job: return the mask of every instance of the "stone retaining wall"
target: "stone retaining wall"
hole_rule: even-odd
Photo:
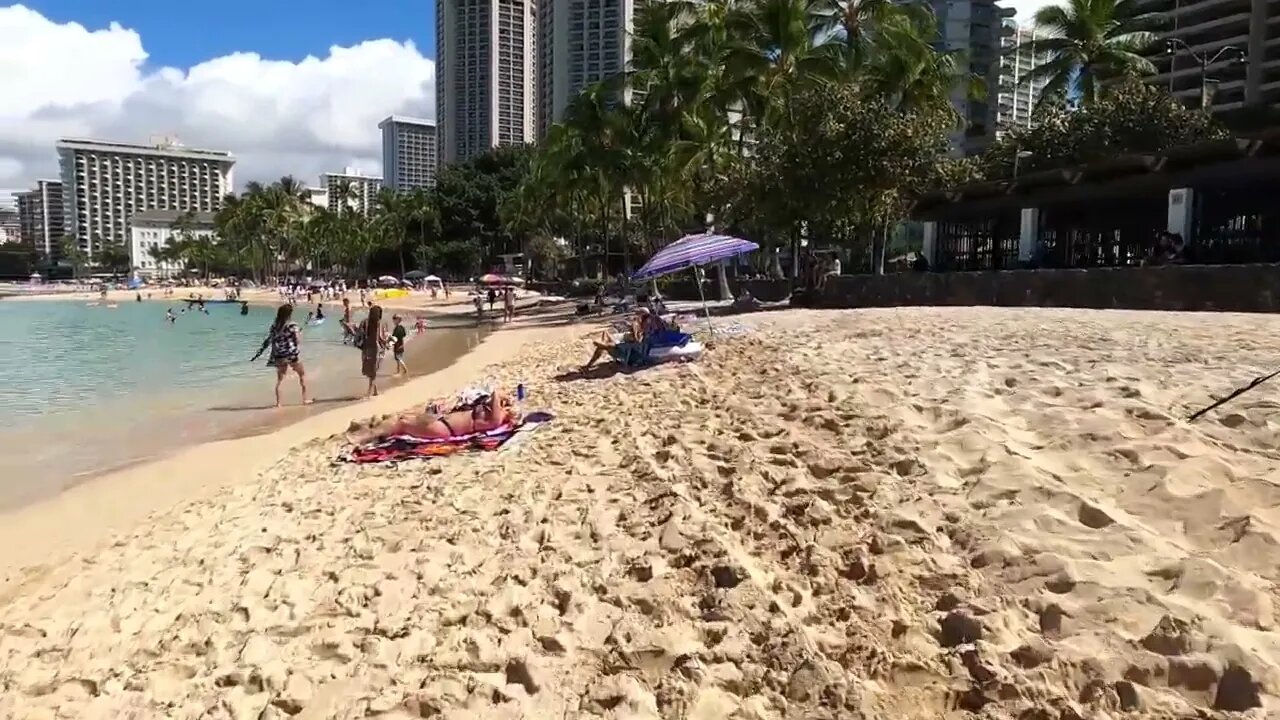
[[[822,291],[804,299],[805,306],[840,308],[904,306],[1026,306],[1208,311],[1280,312],[1280,264],[1255,264],[1247,265],[1189,265],[1080,269],[1058,269],[933,273],[900,273],[884,275],[847,275],[830,278]],[[736,297],[744,286],[760,301],[781,301],[791,296],[790,280],[750,280],[729,282]],[[689,281],[662,284],[662,295],[669,300],[697,300],[697,285]],[[708,300],[717,298],[717,283],[709,280],[704,287]]]
[[[936,305],[1028,306],[1207,311],[1280,312],[1280,265],[1258,264],[1254,265],[1193,265],[1053,270],[1027,270],[943,273],[909,273],[879,276],[842,276],[830,279],[823,291],[814,297],[814,305],[828,308]]]

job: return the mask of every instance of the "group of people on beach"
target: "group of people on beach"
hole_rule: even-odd
[[[408,334],[401,314],[392,314],[390,329],[383,321],[383,308],[376,304],[370,306],[367,317],[357,323],[353,321],[349,299],[343,298],[343,315],[340,321],[344,335],[344,344],[348,343],[360,350],[362,375],[367,379],[366,398],[378,395],[377,376],[386,353],[390,350],[395,362],[395,376],[408,375],[410,371],[404,359]],[[281,406],[281,386],[287,374],[291,369],[298,378],[304,404],[312,403],[306,383],[306,370],[301,358],[302,328],[292,320],[294,304],[284,303],[278,307],[275,318],[258,351],[250,361],[255,362],[269,350],[267,364],[276,370],[275,397],[276,408]],[[322,305],[318,305],[316,312],[308,312],[308,323],[312,324],[324,318]],[[425,329],[425,323],[418,318],[418,333]]]

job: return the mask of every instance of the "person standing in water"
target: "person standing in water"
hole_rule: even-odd
[[[166,310],[166,320],[171,324],[176,323],[176,317],[173,312],[171,308]]]
[[[349,297],[342,297],[342,305],[343,311],[340,323],[343,330],[343,342],[345,343],[354,337],[355,329],[352,323],[352,314]]]
[[[247,302],[242,302],[240,309],[240,315],[245,316],[249,315],[249,306]]]
[[[281,384],[290,367],[298,376],[303,404],[310,404],[304,369],[300,356],[301,330],[296,323],[291,322],[293,306],[286,303],[279,307],[274,321],[262,345],[250,362],[256,361],[269,347],[270,352],[267,364],[276,369],[275,398],[275,407],[281,407]]]
[[[375,382],[380,363],[388,341],[386,330],[382,323],[382,307],[376,304],[370,307],[369,313],[356,334],[360,344],[362,364],[362,373],[368,380],[368,386],[365,398],[377,396],[379,392]]]
[[[402,323],[402,317],[398,314],[392,315],[393,327],[391,334],[391,339],[393,355],[396,365],[395,375],[403,374],[408,375],[409,373],[406,363],[404,362],[405,346],[407,334],[407,330]]]

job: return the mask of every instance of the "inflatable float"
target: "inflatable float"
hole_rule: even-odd
[[[693,360],[699,358],[705,347],[690,335],[675,331],[667,331],[652,339],[647,355],[648,360],[652,363],[659,363],[678,360]],[[623,334],[612,334],[615,343],[622,342]]]

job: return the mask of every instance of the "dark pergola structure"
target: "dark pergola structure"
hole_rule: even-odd
[[[1280,262],[1280,127],[1244,136],[1183,147],[1158,153],[1125,155],[1082,166],[1027,173],[1016,178],[979,182],[927,194],[917,201],[912,218],[935,224],[931,262],[935,270],[987,270],[1026,267],[1086,268],[1138,265],[1151,254],[1176,208],[1171,207],[1171,189],[1190,188],[1191,224],[1186,230],[1186,262],[1206,264]],[[1018,258],[1026,209],[1036,209],[1030,216],[1035,236],[1035,255],[1030,261]]]

